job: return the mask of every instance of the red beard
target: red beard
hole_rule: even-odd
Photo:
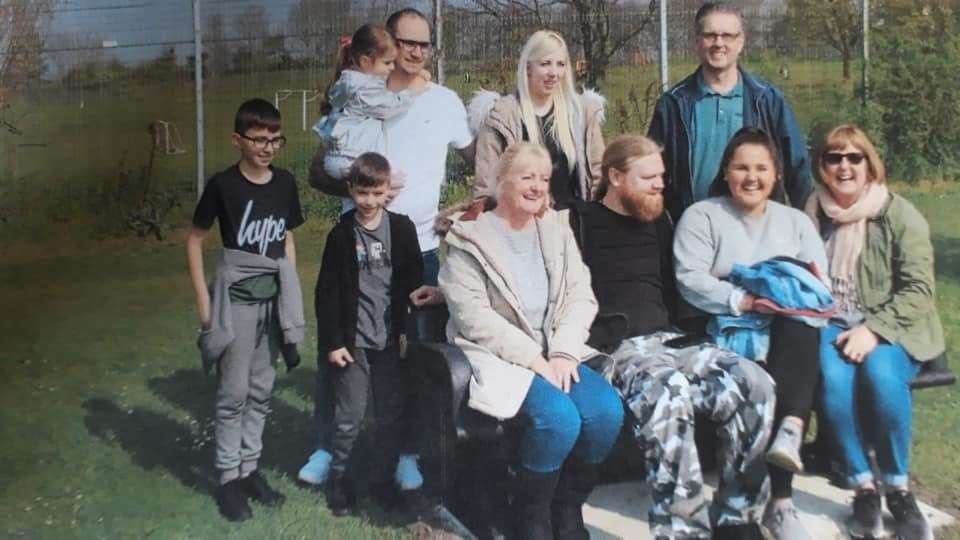
[[[650,222],[658,218],[663,213],[663,197],[661,193],[637,193],[629,194],[625,193],[620,195],[621,203],[623,207],[629,215],[644,222]]]

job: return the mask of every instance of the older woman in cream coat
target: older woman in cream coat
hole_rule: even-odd
[[[517,481],[513,488],[515,533],[518,538],[587,538],[580,508],[595,484],[598,467],[614,444],[622,422],[623,410],[617,393],[602,377],[580,362],[598,354],[585,344],[597,308],[588,271],[583,263],[565,214],[546,209],[551,167],[548,152],[538,145],[519,141],[506,149],[497,168],[497,205],[492,211],[480,212],[478,206],[458,216],[446,236],[449,251],[440,275],[440,286],[448,302],[451,316],[447,331],[449,339],[464,350],[473,368],[468,406],[501,420],[523,414],[529,420],[521,441]]]

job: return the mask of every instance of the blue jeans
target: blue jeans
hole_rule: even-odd
[[[889,486],[906,486],[908,479],[909,454],[911,438],[912,410],[909,382],[920,369],[920,364],[912,360],[901,345],[881,342],[860,364],[848,362],[833,342],[844,329],[831,324],[821,329],[820,362],[822,374],[821,395],[821,407],[825,422],[842,452],[850,485],[857,487],[874,480],[864,447],[864,442],[872,443],[883,482]]]
[[[438,285],[439,262],[438,249],[421,252],[423,264],[423,282],[425,285],[436,286]]]
[[[539,473],[548,473],[558,470],[571,452],[586,463],[595,464],[602,462],[608,455],[618,436],[623,419],[623,405],[616,391],[598,374],[587,366],[579,365],[578,372],[581,382],[572,384],[569,394],[565,393],[540,376],[536,374],[519,411],[532,421],[521,439],[520,463],[529,470]]]

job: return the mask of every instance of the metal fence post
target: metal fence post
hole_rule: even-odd
[[[436,66],[437,72],[436,74],[437,84],[444,85],[444,59],[443,36],[443,16],[442,14],[443,0],[434,0],[434,29],[435,34],[434,38],[436,43]]]
[[[659,50],[660,72],[661,88],[664,92],[668,90],[669,85],[668,62],[668,40],[667,17],[667,0],[660,0],[659,5],[660,27],[660,45]]]
[[[203,98],[203,67],[200,4],[200,0],[193,0],[194,52],[195,56],[194,67],[196,110],[196,153],[197,195],[198,201],[202,194],[204,186],[204,121]]]
[[[865,108],[868,102],[869,80],[868,71],[869,73],[869,0],[862,0],[862,41],[862,104]]]

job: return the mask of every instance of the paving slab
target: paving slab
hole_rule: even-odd
[[[652,503],[648,486],[640,481],[597,486],[584,508],[584,518],[593,540],[639,540],[651,538],[648,527],[647,514]],[[803,522],[812,538],[819,540],[849,539],[844,524],[851,512],[852,491],[842,489],[832,486],[824,477],[796,475],[793,483],[794,501]],[[950,515],[920,501],[921,509],[936,532],[939,528],[952,525],[955,519]],[[884,506],[887,530],[892,531],[892,517]],[[708,478],[708,498],[712,497],[715,481]]]

